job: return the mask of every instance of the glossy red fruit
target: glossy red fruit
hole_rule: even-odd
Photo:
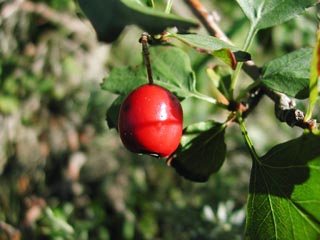
[[[121,105],[119,117],[119,131],[121,139],[126,148],[131,151],[137,153],[149,154],[154,156],[165,157],[171,155],[178,147],[182,135],[183,125],[183,114],[181,105],[176,96],[164,88],[153,84],[147,84],[139,87],[130,93]]]

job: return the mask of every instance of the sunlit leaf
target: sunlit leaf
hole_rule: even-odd
[[[260,159],[260,163],[254,160],[251,174],[249,196],[247,206],[247,212],[246,233],[247,239],[304,239],[315,240],[320,238],[320,213],[319,209],[320,199],[320,136],[308,134],[298,138],[276,146]]]
[[[319,0],[236,0],[250,21],[255,30],[266,28],[280,24],[290,19],[303,12],[307,8],[312,6],[319,2]]]
[[[186,44],[198,50],[198,51],[214,55],[222,60],[230,66],[234,68],[238,60],[239,61],[246,61],[251,59],[250,54],[242,51],[238,48],[234,46],[229,44],[222,40],[218,38],[206,35],[194,34],[181,34],[169,33],[168,36],[177,39]]]
[[[299,99],[308,98],[308,93],[310,74],[310,67],[312,55],[312,48],[303,48],[293,52],[270,61],[264,65],[261,78],[263,84],[269,88]]]

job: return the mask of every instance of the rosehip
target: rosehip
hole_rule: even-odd
[[[137,153],[149,154],[154,156],[165,157],[171,155],[178,147],[182,135],[183,125],[183,113],[181,105],[177,97],[166,89],[157,85],[151,84],[147,84],[139,87],[131,92],[124,101],[121,106],[119,116],[119,123],[118,127],[121,139],[126,148],[131,151]]]

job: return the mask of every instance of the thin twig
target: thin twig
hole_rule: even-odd
[[[198,16],[204,26],[210,35],[214,36],[232,45],[233,44],[230,40],[222,30],[217,23],[213,15],[214,14],[209,13],[206,9],[201,3],[200,1],[196,0],[185,0],[185,1],[190,7],[194,14]]]
[[[195,15],[199,17],[202,23],[205,27],[209,34],[218,38],[226,42],[231,45],[235,45],[233,43],[224,32],[217,23],[212,15],[206,9],[201,3],[200,1],[196,0],[185,0],[185,1],[194,13]],[[244,67],[243,65],[243,70],[251,77],[255,80],[259,78],[261,72],[260,68],[256,66],[254,62],[250,60],[251,61],[246,61]]]

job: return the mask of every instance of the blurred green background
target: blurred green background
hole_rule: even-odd
[[[111,69],[118,66],[138,64],[141,60],[141,47],[137,41],[142,31],[134,26],[127,28],[117,41],[108,45],[97,42],[93,29],[74,1],[62,0],[23,0],[0,0],[0,239],[222,239],[242,239],[245,219],[245,207],[251,163],[241,136],[236,125],[228,128],[226,138],[228,149],[227,159],[219,173],[213,176],[205,183],[193,183],[182,178],[161,159],[135,155],[124,149],[115,130],[108,130],[105,120],[105,112],[116,96],[100,90],[100,84]],[[260,31],[252,49],[252,57],[259,66],[268,60],[301,47],[314,46],[316,23],[315,14],[318,9],[312,9],[305,14],[280,26]],[[247,120],[249,133],[261,155],[271,146],[301,134],[301,129],[291,129],[274,118],[272,101],[264,99]],[[209,11],[214,10],[219,14],[221,27],[236,44],[241,46],[247,30],[248,23],[235,1],[202,1]],[[226,115],[210,105],[196,100],[189,99],[183,102],[185,125],[210,118],[222,121]],[[187,48],[196,72],[199,90],[206,92],[205,68],[216,61]],[[184,2],[175,0],[172,10],[182,16],[194,17]],[[302,102],[298,105],[304,110],[306,105]],[[248,80],[243,76],[243,86]],[[198,32],[204,33],[203,27]]]

